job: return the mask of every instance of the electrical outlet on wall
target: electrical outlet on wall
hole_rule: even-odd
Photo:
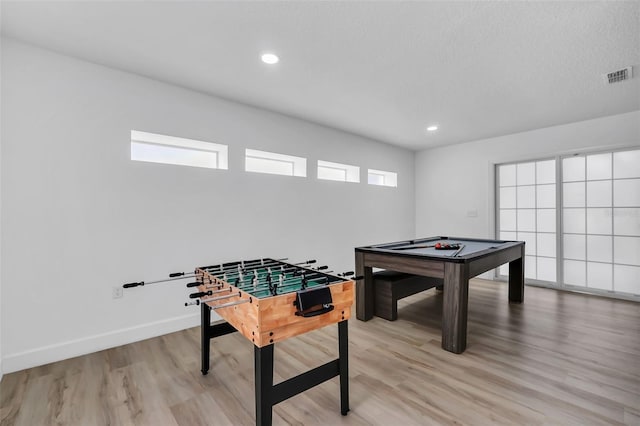
[[[118,286],[114,286],[112,289],[112,297],[113,299],[122,298],[123,296],[123,288]]]

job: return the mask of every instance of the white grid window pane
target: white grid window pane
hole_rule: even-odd
[[[514,241],[518,240],[517,239],[517,233],[515,232],[507,232],[501,231],[499,235],[501,240]]]
[[[640,236],[640,208],[613,208],[614,235],[636,236]]]
[[[517,208],[521,209],[524,208],[536,208],[535,192],[536,186],[517,186]]]
[[[556,175],[555,164],[556,164],[555,160],[549,160],[545,161],[540,161],[536,163],[536,184],[550,184],[555,183],[555,173]]]
[[[614,237],[614,263],[640,266],[640,237]]]
[[[592,234],[603,234],[612,235],[612,208],[589,208],[587,211],[587,233]]]
[[[535,184],[535,163],[520,163],[516,165],[517,173],[517,185],[530,185]]]
[[[511,165],[505,165],[499,166],[499,184],[502,188],[502,186],[516,186],[516,168],[515,163]]]
[[[538,232],[556,233],[556,166],[558,162],[554,159],[499,166],[496,168],[499,175],[499,183],[496,187],[499,212],[499,236],[504,239],[515,239],[525,242],[525,278],[530,279],[540,279],[537,272],[539,262],[537,258]],[[540,261],[540,267],[545,267],[543,279],[554,283],[556,279],[555,274],[556,267],[549,268],[549,262],[554,262],[556,244],[554,242],[547,252],[548,260]],[[503,275],[508,274],[508,265],[502,265],[498,273]],[[541,241],[547,242],[549,238],[541,237]]]
[[[500,209],[500,231],[516,231],[516,210],[510,210]]]
[[[536,207],[541,208],[554,208],[556,204],[556,198],[555,183],[550,185],[538,185],[536,188]]]
[[[587,262],[587,287],[606,290],[613,290],[613,285],[612,281],[613,271],[612,264],[603,263]]]
[[[525,256],[525,278],[535,279],[537,278],[536,269],[536,257],[534,256]]]
[[[565,233],[575,233],[584,234],[586,231],[586,223],[585,208],[579,209],[563,209],[563,224]]]
[[[556,257],[556,234],[538,233],[537,236],[537,256]]]
[[[540,280],[554,282],[556,281],[556,258],[537,257],[537,279]]]
[[[587,182],[587,190],[586,203],[587,207],[610,207],[612,204],[612,188],[611,181],[595,181],[593,182]]]
[[[614,179],[624,178],[640,178],[640,150],[633,150],[631,151],[613,152]]]
[[[536,229],[535,224],[535,209],[517,209],[517,230],[527,232],[535,232]]]
[[[516,187],[502,187],[499,191],[500,196],[499,202],[500,208],[504,209],[505,208],[516,208]]]
[[[586,263],[582,261],[565,260],[563,264],[564,268],[564,283],[567,284],[579,286],[586,286]]]
[[[566,234],[563,236],[564,248],[564,255],[565,259],[582,260],[586,260],[586,239],[585,235]]]
[[[587,235],[587,261],[606,262],[612,262],[613,240],[611,236]]]
[[[618,265],[614,265],[614,290],[617,292],[631,293],[632,294],[640,295],[640,267],[636,266]]]
[[[612,175],[612,158],[611,153],[601,154],[591,155],[587,156],[586,161],[586,174],[587,180],[607,179],[611,179]]]
[[[525,241],[525,255],[535,256],[537,252],[536,243],[536,233],[518,232],[517,235],[517,241]]]
[[[556,232],[556,209],[538,209],[536,213],[537,213],[537,224],[536,222],[538,232]]]
[[[625,179],[623,180],[614,180],[614,206],[619,207],[640,207],[640,179]],[[636,166],[640,169],[640,164]]]
[[[579,181],[585,181],[585,161],[584,157],[573,157],[563,159],[562,170],[563,182]]]
[[[585,195],[585,184],[582,182],[578,182],[574,183],[565,183],[563,186],[563,196],[564,198],[563,203],[564,207],[584,207],[586,198]]]

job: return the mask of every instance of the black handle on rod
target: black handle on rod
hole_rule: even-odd
[[[208,296],[213,294],[211,290],[210,290],[206,292],[198,292],[190,294],[189,297],[193,299],[202,297],[204,296]]]

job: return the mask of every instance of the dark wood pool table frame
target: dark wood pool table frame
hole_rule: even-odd
[[[524,298],[524,263],[525,243],[520,241],[507,241],[449,237],[431,237],[393,243],[389,243],[355,248],[355,261],[356,275],[364,277],[356,283],[356,318],[365,322],[373,317],[374,309],[373,267],[444,279],[442,331],[442,349],[458,354],[466,350],[468,297],[469,279],[509,262],[509,302],[522,303]],[[395,245],[424,244],[446,239],[476,242],[485,242],[489,244],[498,244],[497,248],[489,248],[457,257],[442,256],[415,253],[408,250],[398,251],[380,247]]]

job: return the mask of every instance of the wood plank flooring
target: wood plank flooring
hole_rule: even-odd
[[[640,425],[640,304],[527,286],[524,305],[507,304],[507,284],[474,279],[469,292],[468,349],[459,356],[440,349],[442,294],[432,289],[399,301],[399,320],[392,322],[377,318],[365,323],[352,318],[349,322],[350,360],[350,414],[340,416],[338,379],[336,378],[274,407],[274,425],[426,425],[431,424]],[[0,384],[0,425],[254,425],[253,345],[237,333],[212,340],[210,373],[203,377],[199,371],[199,328],[195,328],[59,362],[5,375]],[[337,357],[337,326],[332,326],[276,344],[274,378],[277,382]]]

